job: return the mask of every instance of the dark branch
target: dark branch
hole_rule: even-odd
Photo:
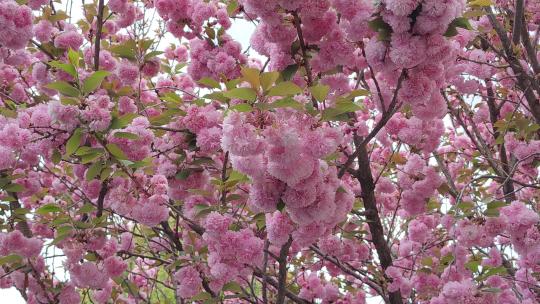
[[[280,250],[279,261],[278,259],[279,265],[278,286],[278,290],[276,304],[283,304],[285,299],[286,282],[287,272],[287,258],[290,247],[292,243],[292,239],[290,236],[288,240],[281,248]]]
[[[104,0],[99,0],[98,9],[97,21],[96,28],[95,49],[94,52],[94,69],[95,71],[99,70],[99,63],[100,59],[99,57],[100,53],[100,49],[102,30],[103,22],[104,4]]]

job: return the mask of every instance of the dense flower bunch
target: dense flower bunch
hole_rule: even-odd
[[[99,0],[87,4],[71,17],[54,2],[0,0],[0,288],[15,288],[28,303],[315,303],[364,304],[373,301],[395,304],[540,303],[540,281],[540,101],[538,34],[540,7],[535,1],[443,0],[225,0]],[[236,40],[234,26],[254,28],[247,47]]]

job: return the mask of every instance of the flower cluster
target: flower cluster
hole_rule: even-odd
[[[24,48],[33,35],[32,25],[33,25],[32,11],[27,5],[20,5],[16,2],[11,0],[8,0],[0,2],[0,45],[14,50]]]
[[[252,273],[250,266],[261,266],[263,261],[263,251],[264,241],[253,235],[253,231],[248,228],[242,229],[238,231],[230,230],[229,227],[232,223],[232,218],[214,212],[208,215],[205,221],[205,231],[203,238],[208,245],[209,252],[208,263],[212,279],[210,287],[214,290],[220,290],[223,285],[231,281],[236,281],[240,282],[242,277],[246,277]]]
[[[233,113],[224,120],[222,147],[231,154],[231,161],[235,169],[251,177],[253,181],[248,202],[254,211],[275,212],[281,200],[284,204],[288,215],[297,228],[293,234],[296,241],[302,244],[309,244],[330,231],[351,209],[353,201],[352,194],[347,185],[339,181],[336,169],[328,166],[321,158],[333,152],[341,142],[342,138],[335,128],[308,129],[312,122],[306,117],[284,112],[273,117],[272,125],[265,128],[258,136],[255,127],[249,120],[257,120],[252,116]],[[284,233],[290,232],[291,228],[283,214],[274,214],[271,229],[276,229],[276,241],[279,245],[286,237]]]

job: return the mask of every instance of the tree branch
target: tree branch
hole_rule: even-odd
[[[275,288],[278,288],[279,283],[274,279],[272,277],[268,276],[258,269],[254,269],[254,275],[262,279],[262,278],[266,278],[266,280],[269,284]],[[285,296],[295,303],[305,304],[309,304],[312,302],[303,299],[299,297],[287,289],[285,291]]]
[[[94,53],[94,69],[95,71],[99,70],[99,65],[100,57],[99,59],[100,51],[100,46],[102,31],[103,22],[104,4],[104,0],[99,0],[98,9],[97,19],[96,30],[95,46]]]
[[[384,238],[384,231],[377,206],[374,190],[375,190],[375,186],[370,166],[370,162],[366,145],[363,141],[357,146],[358,156],[358,168],[356,176],[355,176],[361,185],[361,196],[367,213],[366,214],[367,221],[375,248],[377,252],[383,271],[384,272],[392,265],[392,258],[389,246]],[[400,291],[389,292],[389,302],[392,304],[401,304],[403,303]],[[388,280],[390,279],[384,274],[385,278]]]
[[[396,88],[394,92],[392,100],[387,110],[383,112],[383,114],[381,118],[372,130],[362,141],[361,145],[365,145],[378,134],[379,131],[386,125],[389,120],[395,113],[399,108],[397,104],[398,99],[397,96],[400,89],[405,78],[406,74],[405,68],[401,73],[397,83]],[[341,178],[349,168],[360,153],[359,149],[358,149],[350,155],[344,165],[340,169],[338,173],[338,177]]]
[[[279,264],[278,286],[278,290],[276,304],[283,304],[285,299],[286,282],[287,272],[287,258],[290,247],[292,243],[292,239],[290,236],[288,240],[281,248],[278,262]]]
[[[377,285],[373,282],[366,276],[366,278],[362,277],[354,272],[359,270],[355,269],[349,269],[352,268],[349,264],[344,265],[336,258],[325,254],[317,247],[313,245],[309,248],[320,256],[320,257],[336,266],[345,273],[361,281],[369,286],[374,290],[384,299],[385,303],[388,303],[389,301],[388,297],[383,292],[381,287]]]
[[[101,187],[98,198],[97,203],[97,209],[96,216],[97,218],[101,217],[103,213],[104,201],[106,195],[108,190],[108,185],[107,180],[106,180],[102,182]]]
[[[522,20],[524,19],[524,0],[516,0],[515,3],[515,9],[513,26],[512,37],[512,41],[514,45],[515,45],[519,44],[522,30],[526,30],[526,28],[521,29],[523,24]]]
[[[299,40],[303,60],[303,64],[306,71],[307,81],[308,86],[313,86],[313,77],[308,55],[307,52],[307,47],[304,40],[303,35],[301,27],[301,21],[297,12],[292,12],[293,18],[294,18],[293,22],[296,29]],[[316,99],[312,96],[312,104],[316,110],[318,106]]]
[[[507,62],[509,63],[517,79],[517,84],[521,91],[522,90],[527,101],[531,112],[537,124],[540,124],[540,103],[531,89],[531,85],[540,94],[540,87],[536,81],[530,79],[530,77],[522,67],[518,59],[515,55],[510,41],[508,38],[504,29],[497,19],[490,7],[486,8],[487,14],[491,24],[495,30],[501,41]]]
[[[503,191],[505,195],[505,200],[507,204],[509,204],[516,199],[515,191],[513,183],[511,177],[506,150],[504,142],[499,145],[499,156],[502,166],[502,173],[504,174]],[[494,132],[494,136],[495,140],[500,136],[501,136],[500,132],[496,126],[496,123],[499,119],[500,111],[496,104],[494,96],[493,88],[490,81],[486,79],[486,88],[488,97],[487,100],[492,127]]]

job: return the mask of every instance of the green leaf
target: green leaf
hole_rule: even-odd
[[[107,179],[110,175],[112,173],[113,169],[109,167],[105,167],[102,171],[101,173],[101,177],[100,180],[103,181]]]
[[[51,243],[51,245],[55,245],[66,239],[71,236],[71,232],[66,233],[60,234],[58,233],[57,235]]]
[[[473,259],[464,264],[466,268],[473,272],[477,272],[479,269],[479,265],[480,267],[481,260],[477,260]]]
[[[338,116],[342,114],[350,112],[354,112],[360,110],[361,108],[360,106],[351,101],[339,101],[341,102],[337,102],[335,107],[333,108],[328,108],[322,111],[322,120],[325,121],[329,121],[333,120]]]
[[[490,0],[472,0],[474,1],[470,1],[469,4],[471,6],[481,6],[485,7],[493,5],[493,2]]]
[[[450,253],[444,256],[440,259],[440,265],[444,267],[449,266],[454,260],[454,258],[452,254]]]
[[[81,164],[87,164],[93,161],[104,153],[101,152],[90,152],[92,153],[84,154],[81,157]]]
[[[494,275],[505,274],[507,273],[506,269],[502,266],[498,266],[500,267],[496,267],[490,268],[486,271],[477,277],[476,280],[480,282]]]
[[[212,207],[207,205],[202,204],[198,204],[194,206],[196,217],[196,218],[200,218],[212,212]]]
[[[72,64],[68,64],[57,61],[51,61],[50,60],[49,65],[53,67],[61,70],[67,73],[73,77],[76,78],[77,76],[77,72],[75,66]]]
[[[292,98],[291,97],[287,97],[282,99],[281,99],[269,104],[271,108],[283,108],[287,107],[297,109],[297,110],[301,110],[303,109],[303,105]]]
[[[256,91],[251,88],[235,88],[228,91],[224,92],[223,93],[224,96],[232,99],[238,99],[250,101],[255,101],[257,97],[257,95]]]
[[[99,174],[103,166],[103,164],[102,163],[98,161],[93,164],[87,169],[86,176],[85,176],[87,181],[89,181],[95,179]]]
[[[287,66],[281,73],[282,79],[285,81],[289,81],[295,75],[299,68],[300,67],[296,64],[294,64]]]
[[[76,212],[80,214],[92,212],[93,211],[97,209],[91,204],[89,203],[86,203]]]
[[[232,170],[230,174],[227,179],[229,181],[236,181],[245,182],[249,181],[249,180],[248,176],[242,173],[235,170]]]
[[[461,17],[454,19],[449,25],[447,30],[444,34],[444,36],[448,37],[452,37],[458,34],[457,27],[458,27],[470,30],[473,28],[470,24],[468,19],[463,17]]]
[[[272,85],[276,82],[280,75],[279,72],[275,71],[271,71],[273,72],[266,72],[261,74],[260,76],[260,80],[261,86],[264,91],[268,90]]]
[[[474,207],[474,203],[469,201],[462,201],[455,205],[455,207],[462,211],[466,214],[470,212]]]
[[[433,265],[433,261],[431,257],[428,256],[421,259],[421,264],[425,266],[431,267]]]
[[[367,90],[363,89],[357,89],[352,91],[344,98],[347,99],[353,99],[360,96],[367,96],[371,93]]]
[[[285,202],[284,204],[283,200],[280,199],[278,203],[277,208],[279,211],[283,211],[283,210],[285,207]]]
[[[258,229],[262,230],[266,225],[266,221],[265,214],[263,213],[258,213],[253,217],[253,221],[255,222]]]
[[[484,213],[486,216],[493,217],[499,216],[499,208],[506,206],[506,203],[503,201],[493,201],[487,204],[487,208]]]
[[[481,291],[484,292],[494,293],[498,293],[502,291],[500,288],[492,287],[488,287],[486,288],[482,288]]]
[[[82,136],[82,130],[81,128],[77,128],[73,133],[66,143],[66,150],[65,157],[67,157],[74,153],[79,147],[81,142]]]
[[[13,254],[1,257],[0,258],[0,266],[2,265],[9,264],[18,263],[22,261],[22,257],[18,255],[14,254]]]
[[[54,164],[58,164],[59,163],[61,159],[61,155],[58,149],[54,149],[52,155],[51,159]]]
[[[151,47],[154,42],[154,40],[152,39],[142,39],[144,40],[139,40],[138,44],[140,49],[144,52],[145,52]]]
[[[220,83],[217,81],[211,78],[206,77],[199,80],[198,83],[208,87],[213,88],[220,89],[221,87]]]
[[[60,100],[61,104],[64,105],[71,105],[78,106],[79,104],[79,100],[77,98],[69,97],[61,97]]]
[[[152,51],[148,53],[144,56],[144,60],[147,61],[152,58],[160,55],[164,53],[165,52],[159,51]]]
[[[241,286],[237,283],[233,281],[231,281],[223,286],[222,290],[225,291],[230,291],[236,293],[241,293],[243,292]]]
[[[283,82],[277,84],[277,85],[271,88],[270,89],[267,95],[270,96],[287,96],[294,95],[302,93],[302,89],[298,86],[292,82],[288,81]]]
[[[110,72],[106,71],[96,71],[85,79],[83,85],[83,91],[86,95],[87,94],[96,90],[101,84],[104,79],[109,75],[110,75]]]
[[[212,295],[207,292],[201,292],[190,299],[193,301],[201,301],[208,300],[212,299]]]
[[[50,213],[58,212],[62,211],[62,208],[55,204],[46,204],[37,209],[36,212],[37,214],[44,215]]]
[[[71,97],[78,97],[80,94],[79,90],[67,82],[63,81],[57,81],[47,84],[46,87],[48,88],[56,90],[62,94]]]
[[[236,194],[231,194],[226,197],[226,202],[234,201],[243,199],[244,197],[242,195]]]
[[[130,124],[133,120],[134,118],[138,117],[138,114],[134,113],[127,113],[122,116],[118,117],[115,117],[112,119],[110,128],[113,129],[121,129],[125,127]]]
[[[15,183],[14,183],[4,186],[3,188],[5,191],[10,192],[16,193],[17,192],[21,192],[25,190],[25,188],[23,185]]]
[[[246,81],[250,83],[252,88],[257,91],[261,84],[260,76],[260,72],[258,69],[252,68],[244,67],[241,69],[241,73]]]
[[[390,39],[392,32],[392,27],[384,21],[382,17],[378,17],[368,22],[368,26],[373,30],[378,33],[378,39],[381,41],[386,41]]]
[[[120,57],[125,58],[130,60],[134,60],[136,56],[136,45],[134,40],[130,39],[130,40],[124,42],[124,43],[112,46],[109,50]]]
[[[176,107],[182,102],[182,98],[180,96],[173,92],[166,92],[168,93],[164,93],[163,96],[160,97],[160,99],[174,104],[173,106]]]
[[[114,135],[114,137],[119,138],[123,138],[128,139],[135,140],[139,139],[139,136],[136,134],[128,132],[115,132]]]
[[[312,95],[317,101],[322,102],[325,100],[329,92],[330,87],[327,85],[319,85],[321,84],[314,86],[309,88],[310,91]]]
[[[192,170],[187,169],[183,169],[175,175],[175,178],[181,180],[186,180],[191,174]]]
[[[48,20],[53,23],[55,23],[62,20],[68,19],[70,17],[63,11],[58,11],[54,14],[49,16],[47,19]]]
[[[118,159],[127,159],[127,157],[124,153],[117,145],[113,143],[110,143],[106,145],[108,152]]]
[[[25,215],[31,212],[30,211],[30,210],[26,208],[18,208],[13,211],[13,213],[17,215]]]
[[[229,16],[233,16],[233,13],[236,12],[237,9],[239,5],[237,0],[231,0],[227,6],[227,11],[229,15]]]
[[[249,104],[245,103],[241,103],[230,107],[229,109],[234,110],[238,112],[248,112],[252,111],[252,106]]]
[[[80,60],[79,52],[74,50],[70,48],[68,51],[68,58],[70,63],[75,67],[79,67],[79,58]]]

